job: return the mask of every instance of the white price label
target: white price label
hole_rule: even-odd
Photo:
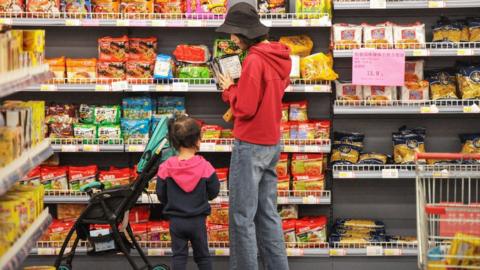
[[[100,25],[100,21],[97,19],[85,19],[81,20],[81,25],[86,26],[98,26]]]
[[[304,249],[298,248],[287,248],[286,253],[287,251],[287,256],[293,257],[297,257],[304,256]]]
[[[128,81],[116,81],[111,83],[111,87],[112,91],[121,91],[128,90]]]
[[[289,198],[287,197],[277,197],[277,203],[280,204],[288,204],[289,202]]]
[[[83,146],[83,152],[99,152],[100,148],[99,145],[96,145],[86,144],[84,145]]]
[[[399,178],[399,173],[398,169],[382,169],[382,178]]]
[[[308,24],[307,20],[295,19],[291,21],[291,26],[296,27],[306,27]]]
[[[429,106],[422,106],[420,109],[420,113],[425,114],[432,114],[439,113],[439,110],[437,106],[436,105],[433,105]]]
[[[311,195],[310,196],[304,197],[302,199],[303,204],[318,204],[320,200],[316,197]]]
[[[171,87],[170,85],[158,84],[160,85],[156,85],[155,90],[160,92],[171,91]]]
[[[396,249],[392,248],[390,249],[384,249],[384,255],[387,256],[401,256],[402,254],[402,250],[400,249]]]
[[[187,23],[187,27],[201,27],[205,25],[205,21],[199,20],[188,20]]]
[[[444,0],[429,0],[428,3],[428,8],[445,8],[446,6],[446,4]]]
[[[147,21],[145,20],[139,20],[138,19],[130,21],[130,25],[132,26],[143,27],[147,26]]]
[[[0,18],[0,24],[7,25],[11,25],[13,23],[12,19],[4,18]]]
[[[327,16],[325,16],[320,19],[311,19],[310,22],[310,26],[317,27],[326,26],[330,26],[331,24],[330,18]]]
[[[383,247],[379,246],[367,246],[366,249],[366,255],[369,256],[383,256]]]
[[[474,105],[468,106],[463,107],[463,112],[466,113],[480,113],[480,107],[476,104],[472,104]]]
[[[167,24],[165,20],[152,20],[151,23],[152,26],[155,27],[166,27]]]
[[[268,27],[272,27],[273,23],[272,20],[267,20],[261,19],[261,23],[266,26]]]
[[[78,152],[78,150],[79,150],[77,145],[61,145],[61,152]]]
[[[229,256],[230,254],[229,249],[227,248],[216,248],[214,252],[215,252],[215,256]]]
[[[81,21],[78,19],[66,19],[65,22],[65,26],[79,26],[81,25]]]
[[[448,178],[449,176],[450,175],[448,170],[446,169],[439,171],[434,171],[432,174],[433,178]]]
[[[231,152],[232,150],[231,146],[229,145],[215,145],[215,152]]]
[[[175,82],[173,83],[172,84],[172,90],[175,91],[181,92],[185,92],[189,90],[189,84],[185,82]]]
[[[305,88],[305,92],[327,92],[328,86],[324,85],[306,85]]]
[[[95,85],[95,91],[103,92],[105,91],[109,91],[111,90],[110,85]]]
[[[474,50],[472,49],[458,49],[457,51],[457,55],[460,56],[470,56],[474,55]]]
[[[146,145],[128,145],[127,150],[127,152],[144,152],[144,151],[146,147]]]
[[[43,256],[48,255],[55,255],[57,254],[56,249],[57,248],[37,248],[37,255]]]
[[[132,91],[144,92],[149,91],[150,88],[148,84],[132,84],[131,87]]]
[[[117,19],[116,22],[116,26],[122,27],[129,26],[130,26],[130,20],[126,19]]]
[[[414,49],[412,52],[412,56],[417,57],[425,56],[429,56],[430,55],[430,51],[426,49]]]
[[[215,152],[216,148],[216,144],[214,143],[201,143],[200,147],[200,151],[203,152]]]
[[[284,145],[283,150],[285,152],[298,152],[299,148],[298,146],[294,145]]]
[[[147,256],[165,256],[165,249],[159,248],[149,248],[147,251]]]
[[[350,171],[341,171],[339,172],[338,173],[338,178],[342,178],[343,180],[343,178],[347,179],[351,178],[355,178],[354,172]]]
[[[370,9],[386,9],[386,0],[370,0]]]
[[[40,85],[40,91],[57,91],[57,85],[47,84],[44,84]]]
[[[346,256],[347,253],[345,249],[330,249],[329,251],[329,255],[332,256]]]

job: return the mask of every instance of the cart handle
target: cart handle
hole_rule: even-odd
[[[423,159],[431,159],[450,160],[480,160],[480,154],[471,154],[451,153],[416,153],[415,156],[416,160]]]

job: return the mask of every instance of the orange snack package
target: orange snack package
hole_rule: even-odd
[[[99,60],[104,61],[126,61],[127,59],[128,47],[129,49],[128,42],[128,36],[116,37],[117,38],[107,36],[102,38],[98,39]]]
[[[93,10],[94,13],[119,13],[119,0],[92,0]]]
[[[54,75],[54,80],[65,80],[66,66],[66,61],[64,56],[57,58],[46,59],[45,61],[49,66]]]
[[[227,225],[229,224],[229,207],[228,203],[223,203],[219,204],[212,204],[211,207],[211,215],[207,217],[208,223],[216,224]]]
[[[149,37],[147,38],[129,38],[128,60],[154,61],[156,57],[157,47],[157,37]]]
[[[125,79],[125,64],[122,62],[113,62],[101,61],[97,63],[97,77],[100,79]]]
[[[77,81],[81,79],[96,79],[96,65],[97,61],[95,58],[83,59],[73,59],[67,58],[66,62],[67,68],[67,77],[69,82],[73,82]]]
[[[155,0],[154,3],[154,11],[155,13],[176,14],[181,14],[186,13],[186,2],[183,0]]]
[[[151,78],[153,77],[154,63],[155,62],[141,61],[128,61],[126,64],[126,75],[127,79],[140,79]]]
[[[148,14],[153,13],[153,0],[122,0],[120,6],[120,12],[123,13],[141,13]]]

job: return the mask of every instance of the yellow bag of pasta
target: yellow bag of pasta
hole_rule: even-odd
[[[326,55],[322,53],[318,53],[302,58],[300,62],[300,68],[301,74],[303,79],[310,80],[335,80],[338,78],[338,74],[334,72],[333,67],[333,59],[331,55]]]
[[[301,57],[305,57],[311,54],[311,53],[313,46],[313,42],[309,36],[305,35],[301,35],[297,36],[292,36],[280,37],[279,42],[285,45],[290,48],[291,52],[289,53],[292,55],[297,55]]]

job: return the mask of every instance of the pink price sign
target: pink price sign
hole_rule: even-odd
[[[404,50],[396,49],[389,50],[375,49],[357,49],[353,51],[352,66],[352,83],[356,85],[394,86],[404,86],[405,61],[405,54]]]

